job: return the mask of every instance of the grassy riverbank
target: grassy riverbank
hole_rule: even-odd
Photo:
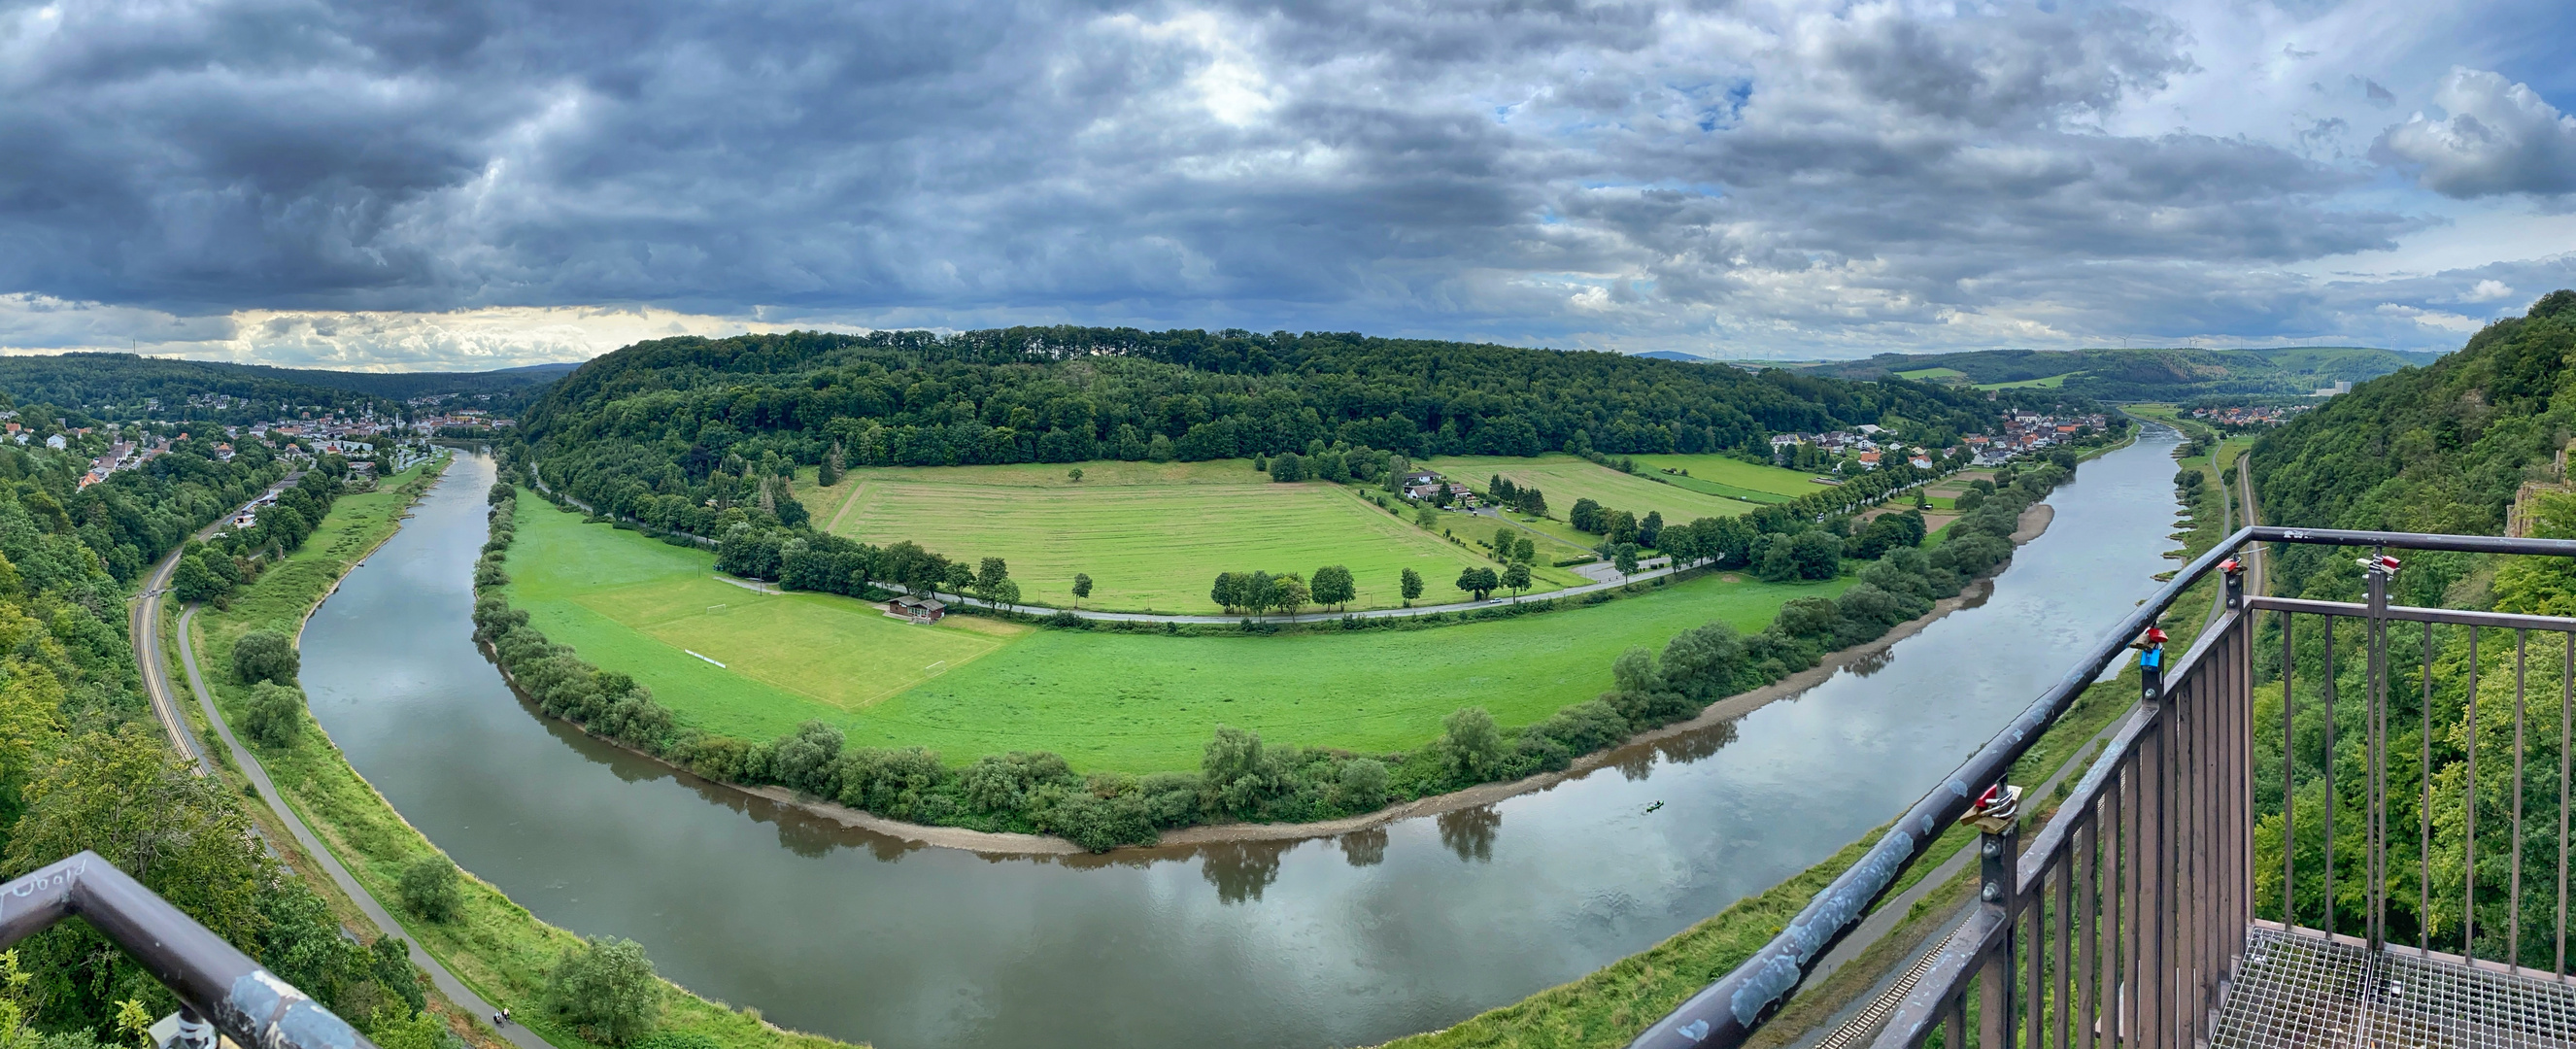
[[[259,629],[292,634],[350,567],[392,535],[427,479],[416,470],[391,480],[377,492],[342,497],[302,548],[243,588],[225,609],[204,608],[191,622],[201,673],[228,722],[239,728],[250,691],[231,675],[231,648],[243,635]],[[285,747],[252,746],[287,802],[376,898],[399,915],[397,885],[402,869],[436,849],[352,769],[319,726],[309,721],[297,741]],[[415,939],[488,1000],[508,1008],[551,1043],[569,1049],[589,1045],[570,1032],[545,1023],[539,1001],[547,972],[576,936],[543,923],[489,885],[468,875],[460,916],[443,924],[407,918],[404,924]],[[767,1026],[750,1010],[738,1012],[665,982],[663,1029],[706,1036],[723,1049],[828,1049],[841,1043]],[[293,838],[275,834],[289,849]]]

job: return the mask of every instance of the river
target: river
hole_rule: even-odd
[[[480,546],[491,461],[462,455],[410,522],[318,609],[301,641],[311,708],[360,772],[456,861],[557,926],[641,941],[665,975],[711,998],[760,1008],[772,1022],[892,1049],[980,1046],[1360,1046],[1453,1023],[1632,954],[1814,863],[1902,810],[2062,673],[2081,648],[2155,589],[2173,513],[2169,430],[2096,460],[2053,497],[2054,525],[2020,552],[1982,605],[1942,619],[1875,660],[1728,725],[1634,751],[1583,778],[1490,806],[1331,839],[1067,858],[988,857],[862,833],[671,772],[539,717],[515,698],[471,643],[469,571]]]

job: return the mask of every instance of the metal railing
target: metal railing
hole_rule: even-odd
[[[241,1046],[262,1049],[373,1049],[373,1044],[341,1019],[94,853],[85,851],[0,886],[0,950],[69,917],[78,916],[124,950],[181,1000],[179,1042],[201,1049],[214,1045],[208,1022]]]
[[[2333,941],[2339,911],[2357,911],[2367,947],[2388,943],[2396,873],[2391,867],[2391,624],[2423,623],[2417,769],[2434,768],[2437,748],[2465,750],[2462,925],[2442,941],[2437,874],[2449,860],[2434,775],[2422,775],[2414,867],[2416,953],[2455,943],[2464,958],[2505,956],[2507,967],[2523,965],[2525,909],[2527,702],[2529,634],[2543,630],[2561,636],[2560,731],[2553,746],[2559,832],[2552,840],[2552,973],[2564,974],[2570,724],[2576,680],[2576,620],[2390,606],[2391,549],[2576,557],[2576,541],[2248,527],[2195,561],[2102,638],[2078,665],[1912,809],[1760,952],[1647,1029],[1631,1044],[1646,1049],[1740,1045],[1788,1000],[1805,976],[1955,821],[1981,825],[1979,902],[1894,1010],[1875,1045],[2083,1047],[2127,1042],[2155,1048],[2207,1044],[2250,928],[2263,925]],[[2510,758],[2486,757],[2511,773],[2511,800],[2480,823],[2478,729],[2458,747],[2436,738],[2434,630],[2442,623],[2469,633],[2512,630],[2515,644]],[[2088,772],[2023,849],[2016,796],[2000,792],[2004,775],[2079,694],[2132,647],[2140,647],[2145,694]],[[2366,547],[2367,602],[2358,604],[2275,599],[2243,594],[2236,556],[2255,542]],[[2189,587],[2215,572],[2225,577],[2225,609],[2169,669],[2151,626]],[[2282,679],[2279,808],[2266,814],[2257,803],[2256,680],[2268,671]],[[2514,842],[2501,887],[2479,888],[2481,838]],[[2336,762],[2336,721],[2356,721],[2363,734],[2357,782]],[[2352,668],[2336,662],[2337,637],[2360,662],[2358,711],[2337,693]],[[2359,789],[2360,829],[2333,826],[2341,789]],[[2316,667],[2322,711],[2305,708],[2293,681]],[[2278,621],[2281,666],[2267,667],[2261,613]],[[2475,651],[2467,662],[2467,725],[2478,726]],[[2279,885],[2257,877],[2257,852],[2279,850]],[[2301,791],[2323,794],[2316,828],[2301,826]],[[2298,735],[2303,713],[2322,727],[2314,756]],[[2336,843],[2358,839],[2360,854],[2335,864]],[[2302,846],[2324,852],[2321,862],[2302,868]],[[2494,913],[2508,929],[2479,934]]]

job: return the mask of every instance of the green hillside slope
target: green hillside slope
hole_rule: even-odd
[[[1831,362],[1808,369],[1808,373],[1850,379],[1881,379],[1892,375],[1945,384],[2001,388],[2056,386],[2070,394],[2111,401],[2184,400],[2200,397],[2303,395],[2338,382],[2362,382],[2409,367],[2430,364],[2440,355],[2355,347],[2296,347],[2240,350],[2167,349],[1997,350],[1925,355],[1881,354],[1861,361]]]

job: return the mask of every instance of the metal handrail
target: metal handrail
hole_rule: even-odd
[[[241,1045],[268,1049],[374,1049],[373,1043],[332,1013],[92,851],[85,851],[0,886],[0,950],[69,917],[80,917],[129,954],[182,1001],[182,1025],[201,1016]]]
[[[1791,997],[1813,969],[1932,846],[1943,831],[1967,813],[1979,789],[1998,782],[2093,682],[2190,588],[2251,543],[2310,544],[2479,553],[2576,557],[2576,541],[2501,537],[2251,526],[2241,529],[2186,566],[2158,592],[2106,632],[2071,670],[1909,810],[1853,865],[1818,894],[1777,936],[1736,968],[1690,997],[1631,1041],[1632,1049],[1740,1046]],[[1984,936],[1972,928],[1953,940],[1953,947],[1970,951]]]

